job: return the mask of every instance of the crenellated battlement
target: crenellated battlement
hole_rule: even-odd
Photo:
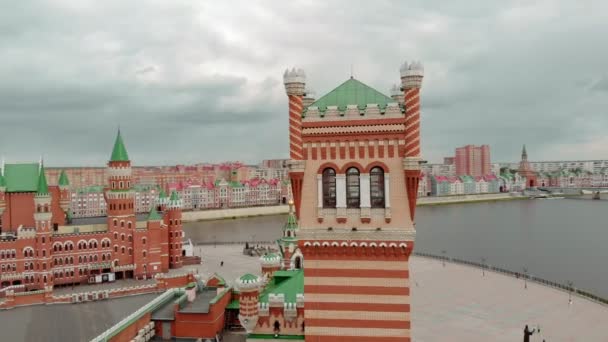
[[[364,106],[354,105],[347,105],[344,107],[332,106],[328,106],[322,109],[316,106],[310,106],[306,108],[303,114],[303,123],[319,121],[331,121],[335,120],[339,121],[350,120],[364,120],[388,118],[404,117],[404,111],[398,102],[392,102],[381,106],[376,103],[371,103]]]
[[[401,80],[403,89],[416,88],[420,88],[424,74],[424,69],[422,63],[419,61],[414,61],[410,63],[404,62],[400,69]]]
[[[292,70],[286,69],[286,70],[283,76],[284,83],[286,90],[287,95],[290,96],[292,95],[301,96],[305,94],[305,87],[306,77],[305,72],[301,69],[292,68]]]

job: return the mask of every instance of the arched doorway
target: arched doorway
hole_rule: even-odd
[[[275,333],[279,333],[280,331],[280,324],[278,320],[277,319],[274,323],[274,331]]]
[[[535,182],[532,178],[529,182],[529,187],[531,188],[535,187]]]
[[[300,269],[302,268],[301,261],[301,257],[299,256],[298,255],[295,259],[294,263],[295,265],[295,269]]]

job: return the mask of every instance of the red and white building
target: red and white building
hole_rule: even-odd
[[[11,286],[17,290],[48,289],[55,285],[63,285],[85,283],[97,274],[112,273],[118,278],[127,277],[150,277],[158,273],[166,272],[171,268],[179,268],[182,264],[182,244],[181,201],[175,192],[157,207],[153,207],[146,219],[138,222],[135,215],[135,200],[131,164],[119,131],[107,169],[108,181],[103,193],[107,207],[107,216],[96,222],[67,224],[70,201],[69,182],[65,173],[61,174],[56,185],[48,186],[44,165],[40,164],[4,164],[0,173],[0,213],[2,217],[0,241],[0,288]]]
[[[304,271],[305,341],[410,341],[410,288],[408,259],[413,249],[415,236],[414,219],[420,174],[420,90],[424,70],[419,62],[401,66],[401,92],[395,90],[393,99],[352,78],[347,80],[331,92],[306,107],[303,103],[305,92],[305,73],[300,70],[285,71],[284,80],[289,103],[290,161],[290,175],[296,214],[299,220],[298,245],[305,261]]]

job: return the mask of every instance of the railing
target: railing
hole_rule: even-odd
[[[551,287],[578,295],[601,304],[608,305],[608,298],[598,296],[586,291],[552,281],[522,273],[512,271],[502,268],[481,263],[460,259],[419,252],[413,252],[413,255],[430,258],[438,260],[461,264],[481,268],[487,270],[496,272],[515,277],[524,279],[535,282],[539,284]]]

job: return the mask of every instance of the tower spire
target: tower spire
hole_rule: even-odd
[[[120,126],[118,129],[117,135],[110,160],[113,161],[129,161],[129,158],[121,135]]]
[[[527,155],[526,146],[527,145],[523,144],[522,153],[522,160],[527,160]]]

